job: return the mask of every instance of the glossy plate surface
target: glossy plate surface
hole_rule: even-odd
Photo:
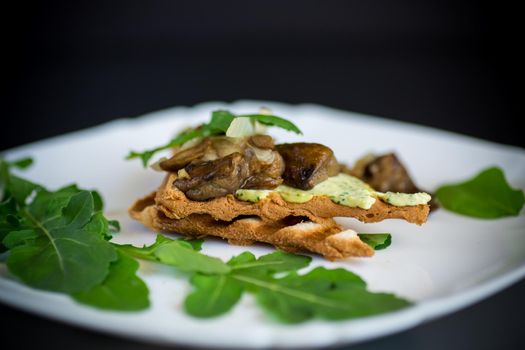
[[[359,232],[392,232],[393,244],[371,258],[351,259],[332,263],[315,256],[311,266],[344,267],[362,276],[374,291],[392,292],[416,302],[414,306],[402,311],[379,316],[340,322],[313,321],[293,326],[281,325],[267,318],[249,295],[244,296],[232,312],[222,317],[205,320],[194,319],[184,314],[180,306],[191,286],[185,278],[154,265],[143,263],[140,272],[150,289],[152,307],[145,312],[135,313],[105,312],[79,305],[66,296],[30,289],[10,278],[4,263],[0,263],[0,300],[8,304],[55,319],[112,334],[154,342],[206,346],[255,348],[272,346],[285,347],[322,346],[356,342],[399,331],[466,306],[490,295],[525,276],[525,216],[493,220],[472,219],[440,210],[431,215],[427,224],[421,227],[396,220],[389,220],[375,224],[363,224],[351,219],[339,219],[342,224]],[[331,147],[341,162],[351,163],[366,153],[396,152],[421,188],[433,191],[439,184],[467,179],[488,166],[496,165],[503,168],[512,187],[525,188],[525,150],[501,145],[437,130],[313,105],[293,105],[256,101],[241,101],[231,104],[209,103],[160,111],[132,120],[118,120],[96,127],[23,146],[5,153],[8,159],[31,155],[37,163],[23,175],[53,189],[76,181],[81,187],[98,189],[105,198],[107,216],[121,221],[123,232],[116,237],[116,241],[136,244],[151,243],[155,236],[126,215],[127,207],[137,198],[155,189],[162,179],[162,174],[143,169],[138,161],[123,161],[124,156],[131,148],[140,150],[161,144],[182,128],[208,120],[211,111],[220,108],[231,110],[236,113],[253,113],[261,106],[271,107],[275,114],[294,120],[305,133],[302,137],[273,128],[269,131],[279,142],[304,141],[321,143]],[[261,255],[273,251],[269,246],[236,247],[211,238],[202,247],[205,253],[227,259],[245,250]]]

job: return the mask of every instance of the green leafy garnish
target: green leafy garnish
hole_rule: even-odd
[[[75,184],[55,191],[49,191],[42,186],[21,178],[11,173],[11,168],[23,168],[29,161],[6,162],[0,159],[0,182],[2,186],[0,208],[0,252],[8,250],[6,262],[10,273],[29,286],[41,289],[69,294],[79,301],[96,307],[119,310],[145,308],[149,304],[147,286],[135,275],[138,265],[133,259],[119,252],[117,247],[108,242],[111,237],[110,231],[119,227],[118,222],[107,220],[102,213],[103,207],[102,197],[95,191],[81,190]],[[124,306],[124,301],[130,298],[132,293],[134,301]]]
[[[7,161],[8,166],[20,169],[25,169],[29,167],[33,164],[33,159],[29,157],[24,157],[26,158],[22,158],[12,161]]]
[[[145,168],[148,164],[149,160],[153,157],[154,154],[160,151],[182,145],[192,139],[199,137],[203,137],[213,135],[209,129],[205,129],[203,125],[202,127],[197,129],[183,132],[178,135],[168,143],[162,146],[157,147],[153,149],[148,150],[141,152],[132,151],[127,155],[126,159],[140,158]]]
[[[247,271],[251,274],[261,274],[268,275],[280,272],[295,271],[308,266],[311,260],[312,259],[306,256],[290,254],[278,251],[260,257],[257,260],[251,252],[245,252],[231,259],[228,263],[234,271]]]
[[[261,306],[278,320],[287,323],[296,323],[305,321],[315,317],[330,320],[338,320],[369,316],[401,309],[407,307],[410,303],[391,294],[383,293],[374,293],[367,291],[365,283],[356,275],[344,269],[327,269],[323,267],[319,267],[304,275],[300,275],[296,273],[291,273],[283,278],[271,278],[265,279],[248,276],[238,276],[240,280],[257,287],[256,294],[256,299]]]
[[[116,233],[120,232],[121,229],[119,221],[115,220],[108,220],[109,231],[112,233]]]
[[[270,315],[282,322],[289,323],[303,322],[315,317],[331,320],[337,320],[368,316],[408,307],[410,303],[391,294],[369,292],[366,288],[366,283],[358,276],[344,269],[329,269],[319,267],[303,275],[299,274],[298,270],[309,265],[311,258],[280,252],[272,253],[256,259],[251,253],[246,252],[231,259],[228,263],[232,268],[228,274],[208,275],[197,273],[192,277],[191,282],[194,288],[185,301],[185,309],[191,315],[202,318],[218,316],[231,310],[240,299],[244,292],[252,293],[261,307]]]
[[[271,115],[255,114],[248,115],[242,115],[239,117],[247,117],[262,124],[269,126],[274,126],[279,127],[286,130],[291,131],[297,134],[302,134],[302,131],[294,124],[288,120],[283,118]]]
[[[212,111],[210,123],[205,124],[210,130],[214,130],[218,133],[225,133],[229,127],[231,123],[236,117],[233,113],[225,110]]]
[[[103,309],[107,309],[125,311],[136,311],[148,308],[150,304],[148,296],[149,292],[145,283],[135,275],[140,265],[137,261],[123,253],[119,252],[117,260],[111,263],[108,275],[103,282],[88,290],[81,292],[72,295],[74,299],[81,303]]]
[[[3,251],[8,250],[6,262],[10,272],[22,282],[32,287],[68,294],[79,303],[102,309],[125,311],[140,311],[150,306],[148,287],[137,274],[139,267],[138,259],[166,265],[186,273],[181,276],[189,276],[193,289],[185,299],[184,308],[190,315],[202,318],[215,317],[230,311],[238,302],[244,293],[252,294],[260,307],[277,320],[288,323],[298,323],[314,318],[336,320],[367,316],[408,307],[410,303],[391,294],[369,292],[364,281],[358,276],[346,270],[319,267],[305,274],[298,273],[310,264],[311,258],[277,251],[257,258],[252,253],[246,252],[232,258],[226,263],[217,258],[200,253],[202,240],[171,239],[159,234],[152,245],[140,247],[111,243],[111,232],[120,229],[118,222],[107,219],[103,214],[103,199],[96,191],[83,190],[74,185],[53,191],[16,176],[9,171],[16,165],[0,160],[0,182],[2,186],[2,200],[0,204],[0,235]],[[225,128],[228,114],[217,114],[213,122],[216,128]],[[379,245],[385,245],[387,240],[378,241]]]
[[[230,311],[239,300],[243,293],[243,287],[242,283],[227,275],[213,275],[195,274],[190,281],[194,288],[191,294],[187,296],[184,306],[187,313],[195,317],[205,318],[218,316]]]
[[[260,114],[240,115],[235,115],[229,111],[221,110],[213,111],[209,123],[203,124],[194,129],[184,131],[164,145],[148,150],[142,152],[132,151],[127,155],[126,159],[140,158],[144,167],[146,167],[151,159],[157,152],[179,146],[195,138],[225,134],[232,121],[238,117],[246,117],[269,126],[275,126],[300,134],[302,133],[296,125],[285,119],[277,116]]]
[[[92,232],[89,224],[93,214],[93,199],[91,193],[87,191],[82,191],[64,200],[60,199],[61,204],[53,206],[55,197],[51,195],[37,196],[32,204],[20,210],[19,217],[23,230],[12,231],[4,238],[3,243],[11,250],[6,262],[9,270],[27,284],[33,287],[54,291],[69,293],[82,291],[93,287],[104,280],[108,272],[109,264],[116,259],[115,251],[99,232]]]
[[[525,202],[525,197],[522,190],[511,188],[505,178],[503,171],[495,166],[482,171],[473,178],[463,183],[444,185],[438,188],[436,195],[440,204],[448,210],[464,215],[473,217],[490,219],[511,216],[518,216]]]
[[[126,253],[137,258],[148,260],[174,266],[182,271],[193,272],[198,272],[214,274],[222,274],[230,272],[230,267],[219,259],[202,254],[195,250],[192,244],[183,240],[172,240],[161,235],[158,235],[155,243],[150,246],[145,246],[141,248],[130,245],[124,245],[120,246],[121,250]]]
[[[365,243],[372,247],[375,250],[381,250],[386,248],[390,246],[391,244],[391,234],[385,233],[377,233],[371,234],[363,233],[359,233],[358,235],[361,240]]]

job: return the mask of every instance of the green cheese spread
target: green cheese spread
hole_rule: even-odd
[[[261,190],[243,189],[237,190],[235,194],[236,198],[246,201],[257,202],[265,198],[271,193],[278,193],[285,201],[293,203],[303,203],[309,201],[315,196],[327,196],[335,203],[352,207],[356,207],[369,210],[378,198],[392,205],[399,206],[411,206],[428,203],[432,197],[426,193],[417,193],[413,194],[389,192],[383,193],[374,191],[369,185],[357,178],[346,174],[341,173],[326,180],[318,184],[313,188],[307,191],[294,188],[284,185],[279,186],[272,190]]]
[[[410,194],[406,193],[393,192],[389,192],[383,193],[377,192],[379,198],[388,203],[395,206],[411,206],[428,203],[431,199],[431,196],[429,194],[422,192]]]

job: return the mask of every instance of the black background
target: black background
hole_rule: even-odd
[[[88,1],[20,2],[3,7],[3,82],[0,150],[122,117],[129,117],[175,105],[190,105],[209,100],[231,101],[251,98],[295,103],[310,102],[442,128],[502,143],[524,146],[517,120],[521,117],[517,84],[522,76],[520,11],[502,4],[454,1],[267,1]],[[519,336],[516,325],[524,304],[520,297],[525,291],[525,282],[520,282],[517,286],[464,311],[401,334],[358,346],[364,349],[442,347],[453,349],[512,346]],[[10,318],[11,328],[39,329],[42,337],[51,336],[62,347],[128,347],[142,349],[146,346],[105,337],[46,321],[0,305],[0,314]],[[32,338],[21,338],[21,342],[31,344]]]

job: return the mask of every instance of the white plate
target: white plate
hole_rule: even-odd
[[[440,209],[431,216],[428,223],[421,227],[396,220],[389,220],[376,224],[362,224],[352,219],[340,219],[341,223],[362,232],[392,232],[393,242],[390,248],[376,253],[373,258],[351,259],[334,263],[315,257],[311,266],[343,267],[363,276],[372,290],[392,292],[416,302],[414,306],[399,312],[349,321],[336,322],[314,321],[292,326],[278,324],[266,318],[249,295],[244,296],[232,312],[222,317],[206,320],[194,319],[184,314],[180,307],[190,287],[186,280],[147,264],[142,264],[141,275],[150,287],[152,307],[145,312],[135,313],[104,312],[77,304],[66,296],[30,289],[10,279],[4,265],[0,264],[0,300],[8,304],[55,319],[113,334],[154,342],[227,347],[296,347],[330,345],[355,342],[399,331],[466,306],[492,294],[525,276],[525,216],[495,220],[479,220],[456,215]],[[232,104],[208,103],[189,108],[183,107],[153,113],[137,119],[114,121],[104,125],[20,147],[6,153],[8,158],[31,155],[37,162],[24,176],[54,188],[76,181],[83,188],[98,188],[106,199],[108,217],[120,219],[123,227],[117,242],[151,243],[155,236],[137,223],[127,218],[126,209],[134,199],[151,191],[161,182],[162,174],[142,169],[138,161],[128,162],[122,160],[130,148],[141,149],[157,145],[169,139],[176,130],[207,120],[212,109],[225,108],[238,113],[252,113],[262,105],[268,106],[278,115],[293,119],[304,131],[304,138],[275,129],[271,132],[281,141],[309,140],[331,146],[340,161],[350,163],[367,152],[395,151],[408,167],[415,180],[422,188],[433,190],[440,184],[468,178],[487,166],[498,165],[504,169],[509,181],[514,187],[525,188],[525,150],[492,143],[433,129],[311,105],[292,106],[278,103],[255,101],[240,101]],[[247,249],[258,255],[273,251],[268,246],[237,247],[215,240],[204,243],[204,252],[225,259]]]

